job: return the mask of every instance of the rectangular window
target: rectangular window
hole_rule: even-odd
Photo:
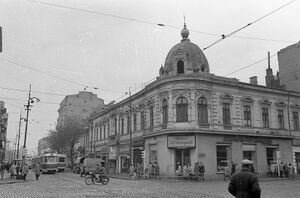
[[[222,106],[223,112],[223,125],[226,126],[231,125],[230,116],[230,104],[228,103],[223,103],[223,108]]]
[[[278,110],[278,125],[279,129],[284,129],[284,119],[283,110]]]
[[[216,148],[217,168],[217,172],[223,172],[225,171],[225,167],[228,167],[228,163],[229,159],[228,161],[229,147],[231,146],[227,145],[217,145]]]
[[[294,130],[299,130],[299,117],[298,112],[293,112],[293,122]]]
[[[270,166],[271,162],[275,162],[276,160],[276,152],[277,148],[270,147],[266,147],[267,162]]]
[[[262,108],[262,118],[263,128],[269,128],[269,121],[268,108]]]
[[[103,128],[103,132],[104,136],[103,139],[106,139],[106,125],[104,124]]]
[[[110,124],[108,122],[107,127],[107,133],[106,137],[109,137],[110,133]]]
[[[134,124],[133,128],[133,132],[136,132],[137,130],[137,116],[135,113],[133,116],[133,126]]]
[[[121,133],[123,136],[124,132],[124,118],[122,118],[121,121]]]
[[[102,126],[101,125],[99,126],[100,130],[100,140],[104,139],[103,138],[102,131]]]
[[[128,115],[127,120],[127,133],[130,133],[131,128],[130,130],[131,127],[130,124],[131,126],[130,117]]]
[[[114,133],[116,136],[117,132],[117,119],[115,115],[114,120],[114,128],[115,126]]]
[[[99,140],[99,126],[97,126],[97,140]]]
[[[141,113],[141,130],[144,131],[145,129],[145,115],[143,110]]]
[[[154,109],[152,105],[150,108],[150,130],[154,129],[153,128],[153,124],[154,118],[153,109]]]
[[[93,138],[95,142],[97,139],[97,128],[95,126],[94,131],[94,138]]]
[[[251,126],[251,107],[247,105],[245,105],[244,108],[244,126]]]

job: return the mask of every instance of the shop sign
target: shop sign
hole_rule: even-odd
[[[231,142],[234,141],[239,142],[256,143],[260,143],[266,145],[271,145],[272,141],[271,139],[267,138],[262,138],[258,137],[252,138],[254,137],[240,136],[225,136],[223,140],[226,142],[227,141]]]
[[[196,146],[196,143],[195,136],[168,136],[168,148],[192,148]]]
[[[136,140],[132,142],[132,147],[144,147],[144,139],[139,139],[141,140]]]
[[[117,151],[116,147],[109,147],[109,159],[116,159],[116,151]]]

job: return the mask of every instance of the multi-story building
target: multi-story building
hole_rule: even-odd
[[[4,102],[2,101],[0,101],[0,161],[3,161],[5,158],[6,138],[7,136],[7,131],[8,115],[4,106]]]
[[[299,42],[289,46],[281,50],[277,53],[278,56],[279,74],[281,85],[284,85],[287,90],[297,91],[300,92],[300,40]]]
[[[58,125],[63,123],[65,118],[68,117],[75,116],[81,119],[87,119],[90,115],[92,113],[98,108],[104,107],[104,100],[97,97],[97,95],[91,92],[84,91],[80,91],[79,94],[70,95],[66,96],[60,104],[60,107],[58,111],[59,115],[57,122]]]
[[[38,156],[39,156],[45,153],[46,152],[51,150],[50,147],[50,145],[48,141],[47,142],[47,137],[45,137],[41,139],[38,141]]]
[[[197,162],[201,162],[205,165],[207,177],[221,177],[226,166],[232,161],[239,164],[244,159],[253,160],[255,169],[258,174],[266,174],[268,166],[271,161],[282,161],[286,163],[293,163],[292,144],[295,134],[300,134],[299,122],[300,102],[300,92],[282,90],[277,88],[258,85],[255,77],[251,77],[251,83],[241,82],[237,79],[218,76],[211,74],[208,62],[204,54],[200,48],[189,40],[189,32],[185,25],[181,33],[182,41],[172,47],[166,58],[164,66],[159,69],[159,76],[155,81],[145,86],[145,88],[126,99],[107,108],[95,116],[91,120],[90,140],[95,147],[95,155],[110,163],[111,171],[116,173],[127,172],[130,163],[136,165],[141,164],[145,167],[151,162],[157,162],[160,167],[160,175],[174,175],[178,163],[182,165],[189,164],[193,165]],[[294,146],[300,148],[300,144]]]

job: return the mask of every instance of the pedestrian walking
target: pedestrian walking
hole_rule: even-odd
[[[204,176],[205,172],[205,167],[201,161],[199,165],[200,180],[201,182],[201,180],[204,181],[205,180]]]
[[[249,160],[243,160],[242,163],[242,168],[240,171],[233,175],[230,182],[228,187],[228,191],[234,196],[237,198],[260,198],[261,192],[257,177],[254,173],[250,172],[250,166],[253,163]]]
[[[224,181],[230,180],[231,179],[231,175],[228,167],[227,165],[224,169]]]
[[[0,171],[1,179],[3,180],[5,168],[4,162],[1,162],[0,165]]]
[[[133,179],[135,176],[136,175],[134,166],[132,165],[134,164],[131,164],[128,171],[131,178]]]
[[[27,164],[28,163],[26,163],[23,170],[23,177],[24,181],[26,181],[26,177],[29,171]]]
[[[37,163],[34,170],[35,174],[36,180],[39,180],[40,174],[40,167],[39,163]]]
[[[16,177],[16,166],[13,164],[12,164],[9,170],[10,174],[10,178],[13,179],[14,177],[15,175]]]
[[[236,170],[236,162],[235,164],[232,160],[231,162],[231,176],[233,176],[235,174]]]

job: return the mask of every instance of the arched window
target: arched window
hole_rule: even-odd
[[[181,60],[180,59],[177,63],[177,73],[179,74],[183,74],[184,72],[184,62]]]
[[[167,124],[168,122],[168,102],[165,98],[162,103],[163,117],[163,124]]]
[[[204,97],[200,97],[197,102],[198,110],[198,121],[200,125],[207,125],[208,123],[208,114],[207,99]]]
[[[187,99],[181,96],[181,97],[178,98],[176,102],[176,121],[179,122],[188,122],[188,104]]]

